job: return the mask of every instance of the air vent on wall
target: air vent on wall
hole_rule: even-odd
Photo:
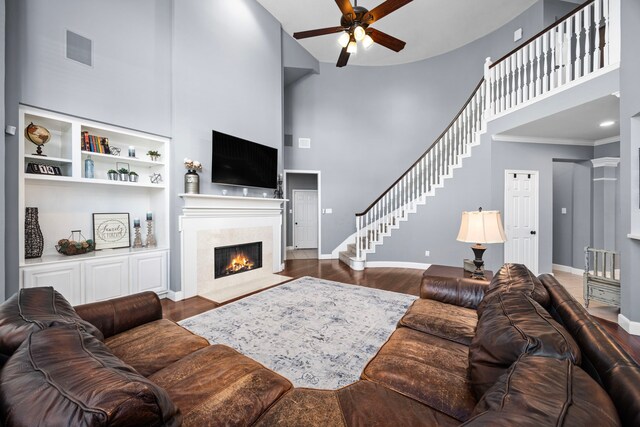
[[[68,30],[66,31],[66,56],[67,58],[92,67],[92,41],[87,38]]]

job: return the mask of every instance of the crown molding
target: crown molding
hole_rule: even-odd
[[[563,145],[594,146],[594,140],[578,139],[550,138],[542,137],[519,136],[502,134],[492,136],[493,141],[505,142],[526,143],[548,144]]]
[[[617,167],[620,162],[620,158],[616,157],[603,157],[599,158],[593,159],[591,161],[593,165],[594,168],[603,167]]]
[[[597,146],[604,145],[620,141],[620,135],[616,135],[618,136],[614,136],[597,140],[594,141],[594,146]]]

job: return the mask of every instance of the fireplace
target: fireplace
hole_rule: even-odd
[[[216,247],[214,253],[214,278],[216,279],[257,269],[262,268],[262,242],[255,242],[253,243]]]

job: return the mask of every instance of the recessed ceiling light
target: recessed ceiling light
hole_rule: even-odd
[[[607,121],[602,121],[604,122],[600,123],[600,127],[607,127],[611,126],[615,124],[615,121],[609,120]]]

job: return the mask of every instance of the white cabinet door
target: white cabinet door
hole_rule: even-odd
[[[48,265],[44,266],[29,267],[23,268],[23,283],[25,288],[51,286],[60,293],[73,305],[84,304],[84,299],[82,294],[80,264],[73,262],[55,266]]]
[[[130,294],[129,285],[129,262],[128,257],[114,257],[85,261],[84,264],[84,284],[86,292],[86,302],[91,302],[100,301]]]
[[[167,290],[167,252],[156,252],[148,254],[137,254],[130,257],[131,265],[131,292],[136,293],[146,291],[150,291],[159,292]]]

